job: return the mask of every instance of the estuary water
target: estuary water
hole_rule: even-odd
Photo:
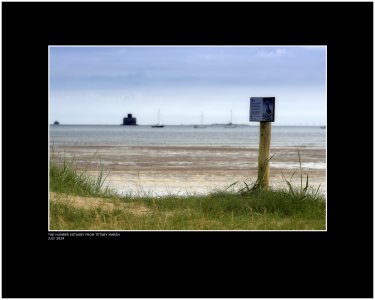
[[[195,128],[191,126],[166,126],[162,128],[153,128],[149,126],[128,126],[58,125],[50,126],[49,138],[51,157],[73,158],[77,168],[96,175],[102,165],[109,174],[106,182],[120,193],[165,195],[170,193],[177,194],[204,194],[216,189],[222,189],[236,181],[254,181],[257,176],[257,164],[259,141],[259,126],[238,126],[234,128],[226,128],[222,125]],[[319,127],[272,126],[271,155],[275,155],[270,162],[270,186],[286,186],[281,173],[289,177],[299,166],[298,150],[301,158],[304,179],[308,173],[310,186],[321,186],[321,191],[326,191],[326,130]]]
[[[194,146],[257,147],[259,143],[259,126],[238,126],[235,128],[226,128],[223,126],[208,126],[204,128],[195,128],[192,126],[166,126],[163,128],[151,128],[151,126],[107,126],[103,125],[99,126],[89,125],[59,125],[50,127],[50,142],[57,146],[78,146],[76,145],[87,146]],[[326,142],[326,130],[319,127],[273,126],[272,130],[271,147],[300,147],[325,148]]]

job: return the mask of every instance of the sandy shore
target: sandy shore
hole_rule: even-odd
[[[104,198],[86,197],[69,195],[67,194],[50,192],[50,199],[51,203],[60,203],[73,205],[74,207],[79,208],[90,210],[91,209],[101,208],[103,210],[112,211],[116,209],[124,210],[126,212],[137,216],[141,216],[149,213],[150,209],[139,203],[124,203],[119,201],[109,200]]]
[[[255,180],[257,176],[257,167],[258,149],[242,147],[198,147],[128,146],[113,147],[109,146],[71,146],[62,148],[55,147],[53,156],[61,155],[67,158],[74,158],[76,166],[81,170],[85,170],[96,175],[100,162],[104,167],[104,171],[111,171],[106,181],[120,192],[163,194],[172,193],[176,194],[193,193],[206,193],[215,189],[221,189],[236,181]],[[303,173],[309,175],[309,184],[317,188],[320,183],[322,191],[326,191],[326,149],[299,148]],[[272,186],[285,186],[282,176],[281,171],[289,178],[294,171],[299,168],[297,149],[285,148],[277,148],[270,151],[274,156],[270,165],[270,180]],[[298,171],[292,180],[296,184],[300,184]]]

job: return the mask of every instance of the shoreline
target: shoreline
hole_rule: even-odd
[[[163,194],[178,193],[193,193],[202,194],[210,192],[215,189],[222,189],[237,181],[255,180],[257,176],[257,170],[258,148],[253,147],[183,146],[105,146],[95,147],[91,145],[87,146],[54,147],[54,157],[59,155],[68,159],[74,159],[74,166],[81,171],[86,171],[95,176],[102,166],[104,172],[109,172],[107,183],[118,192],[125,193],[137,193],[141,192]],[[299,165],[297,149],[285,147],[273,148],[270,155],[275,154],[270,163],[270,181],[271,187],[286,186],[281,173],[282,171],[288,180],[295,170],[298,170],[293,178],[293,183],[299,185]],[[305,148],[301,147],[299,150],[301,158],[304,183],[306,179],[306,174],[309,174],[309,184],[316,188],[321,184],[321,193],[326,191],[326,149]]]

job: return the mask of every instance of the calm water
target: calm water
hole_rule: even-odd
[[[111,173],[107,178],[108,184],[120,193],[139,193],[141,188],[148,193],[161,195],[171,193],[175,194],[192,193],[206,193],[214,189],[226,187],[236,181],[243,181],[247,178],[256,178],[259,140],[259,126],[238,126],[234,128],[225,128],[221,126],[208,126],[204,128],[193,128],[193,126],[167,126],[163,128],[152,128],[148,126],[90,126],[60,125],[50,127],[50,143],[54,145],[57,151],[64,150],[64,157],[74,157],[77,166],[82,166],[96,175],[100,155],[100,163]],[[325,191],[325,177],[326,161],[325,154],[326,130],[319,127],[282,127],[272,126],[272,152],[276,154],[271,163],[271,185],[284,183],[281,174],[281,170],[290,176],[299,166],[296,148],[300,148],[304,169],[309,175],[309,183],[316,187],[322,184],[321,190]]]
[[[57,126],[50,126],[50,143],[59,146],[159,146],[215,146],[258,147],[259,143],[259,126],[239,126],[235,128],[225,128],[222,126],[208,126],[205,128],[194,128],[191,126],[167,126],[163,128],[152,128],[149,126],[85,125],[61,125]],[[325,148],[326,142],[326,130],[319,127],[273,126],[272,133],[271,146],[276,147],[294,147]]]

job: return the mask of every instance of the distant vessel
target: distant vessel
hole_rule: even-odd
[[[160,125],[160,110],[158,110],[158,123],[154,125],[150,126],[153,128],[163,128],[164,126],[165,125]]]
[[[55,125],[59,125],[61,124],[57,121],[56,121],[52,124]]]
[[[230,122],[226,125],[223,127],[228,128],[234,128],[238,127],[236,125],[232,123],[232,108],[230,111]]]
[[[324,125],[319,127],[322,129],[326,129],[326,126]]]
[[[206,128],[205,124],[204,126],[203,123],[203,110],[201,113],[201,125],[195,125],[194,128]]]
[[[123,124],[120,125],[123,126],[137,125],[136,122],[136,118],[134,118],[133,119],[132,114],[128,114],[128,117],[127,118],[123,118]]]

